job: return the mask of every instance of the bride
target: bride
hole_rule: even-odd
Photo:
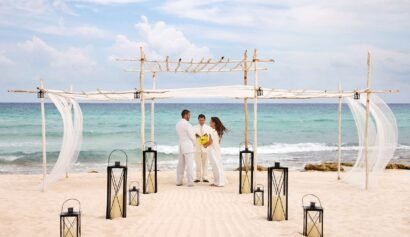
[[[221,153],[220,142],[223,135],[227,130],[218,117],[211,117],[210,126],[212,130],[210,134],[208,142],[204,144],[204,147],[207,148],[207,155],[211,165],[213,173],[214,183],[210,186],[224,187],[225,181],[224,172],[221,159]]]

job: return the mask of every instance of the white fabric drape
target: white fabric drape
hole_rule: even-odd
[[[191,99],[198,98],[224,98],[233,99],[254,98],[255,90],[254,86],[234,85],[228,86],[201,87],[193,88],[161,89],[148,89],[144,90],[144,99],[183,99],[187,98]],[[327,98],[352,97],[354,92],[323,91],[317,90],[292,90],[269,88],[259,88],[263,91],[263,95],[257,97],[259,99],[304,99]],[[48,94],[60,95],[69,98],[92,101],[125,101],[134,100],[134,91],[104,91],[102,90],[86,92],[70,92],[58,90],[47,90]]]
[[[380,174],[384,171],[386,166],[393,157],[398,143],[398,132],[396,120],[393,113],[384,101],[376,95],[372,94],[371,96],[368,133],[368,158],[369,180],[369,185],[375,184]],[[352,169],[348,174],[346,178],[348,182],[361,187],[365,187],[365,146],[365,137],[366,99],[365,95],[359,100],[355,100],[351,98],[345,98],[348,105],[352,113],[357,127],[359,142],[359,150],[357,159]]]
[[[54,104],[58,110],[62,118],[63,122],[63,138],[59,155],[57,160],[52,170],[45,180],[46,186],[59,179],[65,176],[66,173],[69,172],[73,164],[77,161],[82,141],[83,121],[83,117],[81,109],[78,103],[73,99],[51,94],[47,95]]]

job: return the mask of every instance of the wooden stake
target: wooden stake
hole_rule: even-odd
[[[369,120],[370,110],[370,99],[371,91],[370,93],[371,79],[371,54],[369,50],[367,60],[368,70],[367,75],[367,79],[366,108],[365,130],[365,171],[366,169],[365,176],[365,189],[368,190],[369,174],[368,155],[368,147],[369,143],[368,138]]]
[[[45,98],[41,98],[40,100],[41,104],[41,108],[42,126],[42,146],[43,166],[43,181],[42,190],[43,192],[46,190],[46,186],[47,166],[46,147],[46,130],[45,111]],[[40,90],[43,90],[44,86],[43,80],[40,80]]]
[[[342,96],[339,96],[338,115],[338,148],[337,167],[337,179],[339,180],[341,179],[340,175],[341,165],[341,149],[342,137],[341,122],[342,104]],[[342,93],[342,88],[340,83],[339,86],[339,92]]]

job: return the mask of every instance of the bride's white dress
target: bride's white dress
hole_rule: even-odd
[[[210,133],[212,141],[212,144],[208,147],[207,151],[207,155],[212,168],[213,175],[214,179],[214,185],[219,186],[224,186],[225,184],[224,170],[223,169],[221,158],[220,138],[215,129],[212,129],[211,133]]]

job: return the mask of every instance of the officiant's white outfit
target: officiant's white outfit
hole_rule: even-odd
[[[209,161],[211,165],[214,178],[214,182],[213,184],[217,186],[224,186],[225,184],[225,180],[224,171],[221,159],[221,158],[220,137],[215,129],[212,129],[211,133],[212,143],[210,146],[208,146],[207,152]]]
[[[181,119],[176,125],[176,129],[179,140],[179,158],[177,168],[177,182],[176,180],[177,185],[181,185],[183,183],[184,171],[186,169],[187,182],[189,186],[193,185],[193,173],[194,171],[193,162],[195,150],[195,145],[196,141],[194,131],[192,126],[186,119]]]
[[[196,171],[196,180],[203,181],[208,179],[207,173],[208,169],[208,165],[207,150],[201,143],[199,138],[197,136],[196,141],[195,157]],[[202,136],[206,134],[210,136],[212,129],[211,127],[205,124],[202,125],[198,124],[194,127],[194,131],[196,135]]]

